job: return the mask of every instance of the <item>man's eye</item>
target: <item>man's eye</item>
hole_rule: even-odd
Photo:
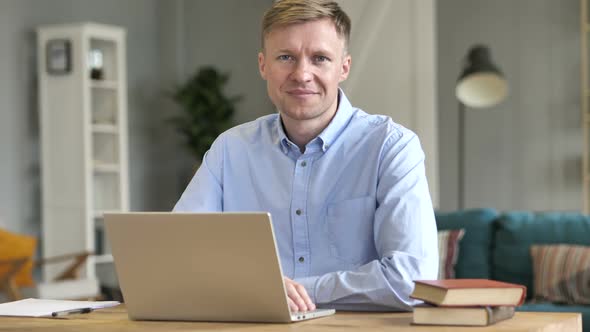
[[[292,57],[289,55],[279,55],[277,58],[278,60],[283,61],[287,61],[292,60]]]
[[[330,60],[328,57],[324,56],[319,55],[321,56],[316,56],[315,58],[315,62],[319,63],[331,61]]]

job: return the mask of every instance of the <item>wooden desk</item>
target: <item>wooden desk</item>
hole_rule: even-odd
[[[297,331],[316,331],[320,332],[333,331],[444,331],[452,332],[457,331],[539,331],[548,332],[557,331],[582,332],[581,313],[553,313],[517,312],[513,318],[487,327],[418,326],[411,326],[411,313],[351,313],[343,312],[329,317],[289,324],[216,323],[180,322],[130,321],[123,306],[105,309],[88,314],[71,315],[66,318],[22,318],[0,317],[0,331],[58,331],[62,332],[75,331],[181,331]]]

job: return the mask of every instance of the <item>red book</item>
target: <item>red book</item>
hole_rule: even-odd
[[[486,279],[445,279],[443,280],[419,280],[415,281],[415,287],[413,292],[410,297],[440,306],[516,306],[520,305],[524,302],[526,295],[526,286]]]

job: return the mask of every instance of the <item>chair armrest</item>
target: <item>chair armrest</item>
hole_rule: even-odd
[[[71,264],[67,266],[65,270],[54,279],[57,281],[59,280],[74,279],[78,278],[78,273],[80,268],[85,262],[89,256],[95,254],[91,252],[85,251],[83,252],[69,254],[58,256],[42,259],[36,262],[37,267],[38,266],[46,264],[57,263],[69,260],[74,260]]]
[[[7,259],[0,259],[0,265],[11,265],[6,273],[2,276],[0,276],[0,284],[3,284],[8,280],[14,277],[24,266],[29,260],[29,258],[27,257],[21,257],[23,258]]]
[[[75,253],[56,256],[40,259],[35,262],[36,265],[39,266],[46,264],[56,263],[61,262],[72,259],[77,259],[80,257],[84,257],[86,258],[94,253],[86,251],[82,251],[82,252]]]

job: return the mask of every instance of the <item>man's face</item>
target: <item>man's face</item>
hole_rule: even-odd
[[[339,36],[332,21],[328,18],[319,20],[273,28],[265,37],[264,50],[258,55],[259,68],[262,78],[266,80],[269,97],[284,117],[288,117],[293,120],[301,121],[318,118],[322,115],[331,118],[336,110],[337,105],[338,85],[347,78],[349,72],[351,60],[349,55],[344,52],[344,39]]]

